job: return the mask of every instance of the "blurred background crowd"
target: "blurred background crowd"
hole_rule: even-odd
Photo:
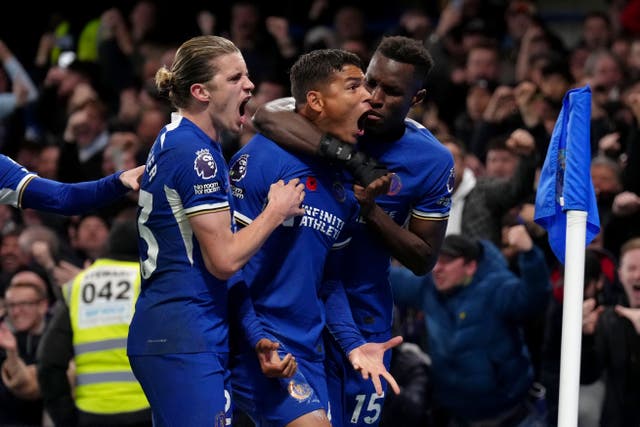
[[[518,265],[507,238],[510,227],[523,223],[535,243],[546,253],[552,287],[548,305],[537,307],[524,329],[536,379],[552,391],[558,379],[544,369],[557,373],[559,331],[557,305],[562,303],[562,269],[549,249],[545,232],[532,221],[537,177],[566,91],[589,83],[592,90],[591,134],[592,172],[602,230],[589,249],[586,270],[596,278],[598,299],[605,306],[629,299],[617,275],[621,245],[640,234],[640,0],[593,1],[554,10],[558,3],[514,0],[397,1],[375,8],[371,2],[318,0],[270,2],[232,1],[217,2],[189,1],[167,4],[149,0],[130,2],[91,2],[82,6],[16,4],[19,14],[2,13],[0,26],[0,151],[43,177],[68,182],[91,180],[144,163],[149,149],[160,129],[170,121],[171,105],[156,94],[153,78],[160,65],[170,66],[175,50],[184,40],[199,34],[224,35],[241,49],[256,87],[248,115],[267,101],[289,95],[288,69],[300,54],[322,47],[336,47],[355,52],[366,63],[383,35],[400,34],[424,41],[436,63],[428,79],[426,101],[412,111],[410,116],[433,132],[452,152],[457,170],[449,232],[492,240],[517,274]],[[80,217],[65,217],[0,205],[0,296],[19,272],[34,272],[27,278],[41,288],[48,307],[59,298],[59,287],[104,252],[111,224],[118,220],[135,221],[136,193],[105,209]],[[427,333],[422,311],[398,305],[397,328],[407,341],[415,344],[427,380],[414,398],[413,408],[422,408],[416,416],[424,417],[429,407]],[[34,364],[38,337],[46,326],[48,311],[24,306],[3,309],[16,328],[23,361]],[[13,394],[4,377],[0,390],[0,419],[10,412],[37,426],[42,418],[41,400]],[[229,157],[256,132],[249,124],[239,137],[224,136],[224,154]],[[519,152],[509,149],[508,138],[521,140]],[[599,418],[599,402],[590,415]],[[640,361],[628,367],[631,376]],[[640,380],[632,386],[637,394]]]

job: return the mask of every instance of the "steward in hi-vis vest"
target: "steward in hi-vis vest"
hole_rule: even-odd
[[[110,233],[108,253],[79,274],[63,288],[64,301],[57,304],[51,326],[51,332],[43,337],[38,358],[38,376],[42,386],[46,409],[56,425],[70,426],[74,425],[87,426],[109,425],[114,426],[147,426],[151,424],[149,404],[131,369],[126,352],[126,345],[129,326],[140,290],[140,265],[137,259],[136,233],[135,222],[114,224]],[[73,357],[75,368],[73,379],[75,389],[73,395],[66,379],[67,366]]]

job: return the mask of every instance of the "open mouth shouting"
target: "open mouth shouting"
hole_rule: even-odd
[[[242,126],[246,123],[247,119],[245,115],[246,111],[246,107],[251,98],[251,96],[247,96],[241,103],[239,107],[240,123],[240,127],[242,130]]]
[[[365,131],[365,123],[368,118],[368,116],[370,112],[368,111],[361,115],[357,122],[357,129],[358,129],[356,134],[358,137],[364,135]]]

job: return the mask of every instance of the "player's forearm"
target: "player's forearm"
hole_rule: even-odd
[[[326,314],[326,320],[327,328],[339,344],[346,356],[354,349],[366,343],[353,318],[347,295],[341,282],[337,281],[324,281],[322,287],[322,291],[324,295]]]
[[[24,190],[21,207],[30,208],[66,215],[72,215],[81,214],[113,202],[127,193],[129,189],[123,185],[119,179],[119,174],[114,174],[96,181],[76,183],[62,183],[42,178],[34,178]]]
[[[276,111],[265,108],[259,108],[253,117],[253,123],[256,128],[260,132],[284,148],[291,151],[311,155],[317,154],[323,132],[302,116],[292,111]]]
[[[212,261],[213,266],[216,271],[212,273],[220,279],[225,280],[229,278],[243,267],[249,260],[260,248],[271,234],[285,219],[278,213],[270,209],[267,204],[267,208],[247,226],[241,229],[236,233],[230,233],[230,237],[227,244],[220,245],[220,262]]]
[[[408,268],[416,275],[423,275],[431,271],[437,259],[437,255],[429,244],[414,233],[400,226],[376,204],[369,212],[366,218],[367,225],[371,228],[374,233],[381,238],[385,245],[389,250],[392,256]]]
[[[243,279],[237,279],[229,288],[229,305],[232,309],[231,315],[241,328],[252,349],[255,348],[258,342],[263,338],[267,338],[260,321],[255,312],[249,291],[246,284]],[[241,273],[229,279],[231,283]]]

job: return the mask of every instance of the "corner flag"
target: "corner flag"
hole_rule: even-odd
[[[600,226],[595,195],[590,174],[590,165],[591,159],[590,142],[591,92],[588,86],[567,91],[563,100],[563,105],[555,125],[541,173],[536,195],[534,221],[547,230],[550,247],[563,265],[565,261],[567,210],[587,211],[586,239],[585,246],[599,233]]]

